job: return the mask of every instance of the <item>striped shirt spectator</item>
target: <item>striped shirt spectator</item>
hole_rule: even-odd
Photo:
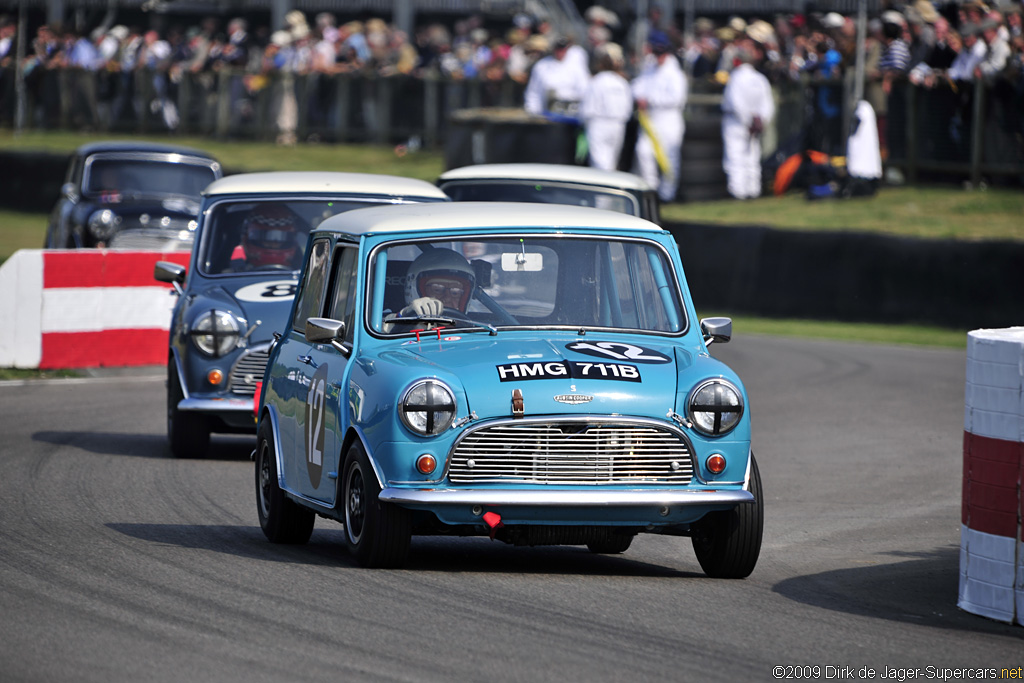
[[[883,26],[883,36],[886,43],[886,47],[880,59],[879,68],[883,73],[888,71],[904,73],[908,71],[911,59],[910,51],[907,44],[902,38],[902,27],[893,23],[886,22]]]

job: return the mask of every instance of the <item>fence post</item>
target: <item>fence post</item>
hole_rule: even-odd
[[[908,81],[907,86],[906,141],[907,149],[906,153],[907,159],[907,181],[912,184],[916,182],[918,177],[918,120],[917,109],[919,88]]]
[[[184,135],[190,132],[190,107],[192,78],[192,74],[186,70],[182,70],[177,90],[177,104],[179,116],[179,132]]]
[[[227,70],[223,69],[217,72],[217,99],[216,120],[215,127],[216,133],[219,138],[226,138],[230,130],[230,110],[231,106],[230,95],[230,81]]]
[[[970,181],[973,187],[977,187],[981,181],[981,167],[984,143],[984,132],[983,128],[985,112],[984,101],[986,90],[983,78],[976,78],[974,82],[974,95],[971,138]]]
[[[71,112],[73,101],[74,85],[70,68],[59,69],[57,78],[59,86],[59,104],[57,122],[58,127],[66,130],[70,128],[71,116]]]
[[[376,77],[377,89],[377,114],[376,141],[381,144],[387,144],[391,138],[391,130],[392,118],[391,114],[392,106],[392,98],[394,90],[391,79],[387,77]]]
[[[132,97],[129,103],[136,118],[137,131],[143,134],[148,131],[148,117],[150,97],[150,90],[149,85],[153,79],[146,77],[149,71],[147,67],[138,67],[133,70],[132,77],[134,87],[132,93]]]
[[[349,133],[349,115],[351,96],[351,78],[347,75],[336,75],[336,83],[335,104],[337,115],[334,124],[335,139],[339,142],[343,142],[347,141]]]
[[[439,137],[439,121],[440,117],[439,104],[439,86],[437,78],[433,74],[429,74],[424,77],[424,144],[429,148],[435,147]]]

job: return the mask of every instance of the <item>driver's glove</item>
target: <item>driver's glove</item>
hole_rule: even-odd
[[[444,307],[441,300],[430,297],[421,297],[414,300],[400,311],[400,317],[433,316],[441,316]]]

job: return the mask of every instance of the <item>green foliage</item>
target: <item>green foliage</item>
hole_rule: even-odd
[[[42,214],[0,210],[0,263],[4,262],[15,252],[21,249],[39,249],[43,247],[48,217],[47,214]]]

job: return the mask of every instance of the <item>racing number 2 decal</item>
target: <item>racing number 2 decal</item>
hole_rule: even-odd
[[[657,364],[670,362],[671,358],[655,350],[640,346],[622,342],[600,341],[578,341],[566,345],[566,349],[587,355],[623,361],[627,361],[644,364]]]
[[[326,392],[327,366],[326,362],[318,367],[311,380],[307,394],[305,408],[305,439],[307,468],[311,483],[314,489],[318,488],[322,478],[323,460],[326,430]]]

